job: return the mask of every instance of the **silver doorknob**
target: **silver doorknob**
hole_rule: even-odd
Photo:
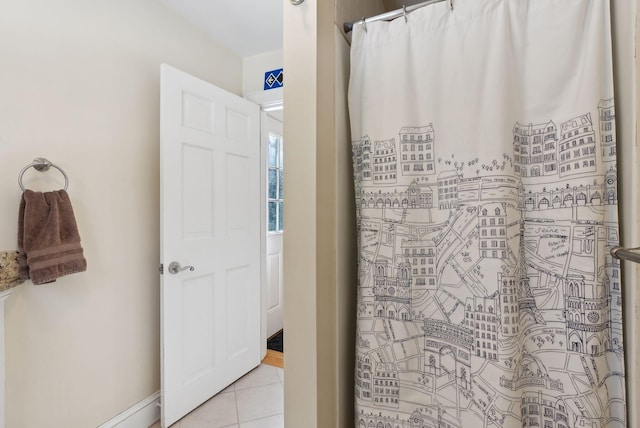
[[[174,261],[169,264],[168,269],[169,273],[174,274],[176,274],[180,272],[185,270],[194,271],[195,268],[192,266],[186,266],[182,267],[179,262]]]

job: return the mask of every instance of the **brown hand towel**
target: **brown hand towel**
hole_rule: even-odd
[[[49,192],[36,192],[29,190],[25,190],[22,196],[19,212],[18,243],[19,251],[19,278],[24,279],[30,278],[34,284],[42,284],[55,281],[58,277],[74,273],[85,271],[87,265],[80,242],[80,238],[69,196],[65,190]]]

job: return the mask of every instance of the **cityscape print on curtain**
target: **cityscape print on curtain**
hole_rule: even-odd
[[[613,93],[609,3],[583,0],[457,0],[452,12],[447,2],[418,9],[405,19],[356,26],[353,33],[349,95],[358,228],[359,274],[357,315],[355,427],[360,428],[492,427],[589,428],[626,427],[620,265],[609,253],[618,243],[615,107]]]

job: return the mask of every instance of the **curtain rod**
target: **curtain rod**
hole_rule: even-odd
[[[352,30],[354,25],[360,23],[365,24],[370,22],[381,21],[386,21],[391,20],[404,15],[407,13],[426,6],[447,0],[427,0],[427,1],[392,11],[388,12],[372,17],[367,18],[363,18],[360,20],[349,22],[345,22],[343,25],[344,32],[348,33]],[[453,10],[453,0],[449,0],[452,8]]]
[[[636,248],[625,248],[618,246],[611,248],[610,252],[612,256],[618,259],[631,261],[636,263],[640,263],[640,253],[635,251],[640,250],[640,247]]]

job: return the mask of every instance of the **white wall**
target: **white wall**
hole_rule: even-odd
[[[159,169],[159,66],[163,61],[240,95],[242,88],[242,60],[215,44],[156,0],[3,0],[0,9],[0,198],[0,249],[16,249],[19,190],[16,180],[19,170],[38,156],[46,157],[66,170],[70,181],[69,189],[88,262],[88,272],[61,278],[52,285],[35,286],[28,282],[18,287],[6,302],[7,428],[87,428],[101,424],[159,389]],[[56,172],[41,173],[31,170],[25,174],[25,183],[42,190],[61,187],[61,176]]]

